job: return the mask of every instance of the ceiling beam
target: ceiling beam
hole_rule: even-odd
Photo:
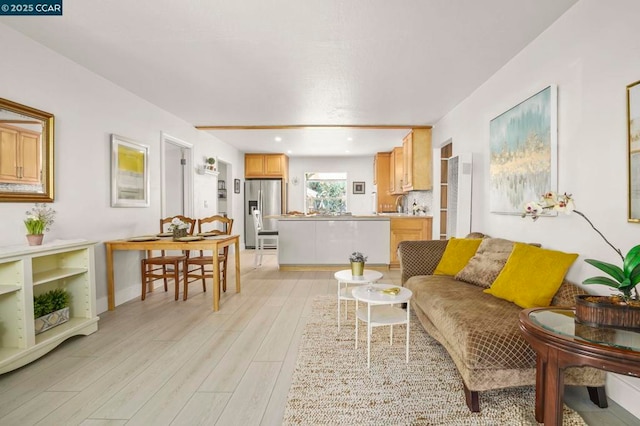
[[[200,130],[271,130],[294,129],[330,129],[334,128],[339,129],[367,129],[386,130],[409,129],[430,129],[433,127],[429,125],[399,125],[395,124],[391,125],[344,125],[328,124],[326,125],[320,124],[311,125],[311,124],[302,125],[224,125],[214,126],[208,125],[194,126]]]

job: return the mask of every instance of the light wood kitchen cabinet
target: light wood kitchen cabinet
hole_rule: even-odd
[[[403,155],[403,147],[395,147],[391,153],[390,164],[390,172],[389,176],[390,180],[389,187],[390,194],[397,195],[403,194],[404,192],[402,188],[403,178],[403,164],[404,160]]]
[[[0,125],[0,182],[13,183],[25,183],[29,184],[41,182],[41,146],[40,133],[34,132],[20,128],[7,125]]]
[[[252,154],[245,154],[245,178],[281,178],[288,181],[288,157],[284,154]]]
[[[389,184],[391,152],[379,152],[374,158],[374,184],[376,184],[377,198],[377,205],[376,210],[378,213],[385,212],[391,212],[395,211],[395,196],[391,194]]]
[[[420,216],[414,217],[392,217],[390,220],[390,268],[396,269],[400,267],[400,263],[397,254],[397,246],[402,241],[430,240],[432,237],[432,217]]]
[[[403,140],[403,166],[402,191],[405,192],[416,190],[431,190],[433,185],[432,180],[432,154],[431,129],[413,129]]]

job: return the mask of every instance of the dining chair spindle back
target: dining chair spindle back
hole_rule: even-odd
[[[147,292],[150,291],[154,281],[162,279],[164,283],[164,290],[168,292],[168,279],[173,278],[175,289],[175,300],[178,300],[179,294],[180,271],[182,268],[184,282],[186,283],[186,263],[187,255],[183,252],[180,254],[168,254],[162,249],[158,255],[154,255],[153,251],[148,251],[146,257],[141,262],[141,275],[142,289],[141,300],[145,300]],[[192,236],[195,229],[196,220],[182,215],[169,217],[160,219],[160,233],[167,232],[173,219],[177,218],[188,225],[187,234]]]

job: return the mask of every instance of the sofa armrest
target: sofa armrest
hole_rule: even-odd
[[[448,242],[447,240],[424,240],[422,241],[401,241],[398,246],[398,256],[400,261],[401,273],[401,280],[402,286],[411,276],[426,275],[431,275],[438,264],[444,252]]]

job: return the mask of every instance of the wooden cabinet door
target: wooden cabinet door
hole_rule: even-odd
[[[410,176],[411,190],[431,190],[433,185],[433,179],[432,175],[433,171],[433,161],[431,135],[431,129],[414,129],[411,134],[411,169]]]
[[[374,173],[376,185],[377,197],[377,206],[376,210],[378,213],[385,212],[393,212],[395,208],[395,197],[389,193],[391,192],[389,185],[391,152],[376,153],[374,164],[375,164],[375,168]]]
[[[19,132],[15,130],[0,127],[0,181],[5,182],[19,182]]]
[[[279,154],[266,154],[264,157],[264,175],[271,177],[283,177],[283,155]]]
[[[403,147],[395,147],[393,153],[394,151],[394,179],[393,194],[402,194],[403,192],[402,188],[403,182],[403,164],[404,160],[403,155]]]
[[[403,140],[403,181],[402,190],[405,192],[413,190],[412,177],[413,179],[413,134],[411,131]]]
[[[260,154],[245,154],[245,177],[264,177],[264,155]]]
[[[402,241],[409,241],[430,240],[432,235],[431,227],[432,227],[432,217],[408,218],[400,218],[392,217],[390,225],[391,232],[390,239],[390,268],[398,268],[400,264],[397,254],[397,246]]]
[[[22,163],[20,177],[21,182],[38,183],[41,181],[41,149],[40,136],[36,134],[24,133],[24,132],[20,134],[21,162]]]

